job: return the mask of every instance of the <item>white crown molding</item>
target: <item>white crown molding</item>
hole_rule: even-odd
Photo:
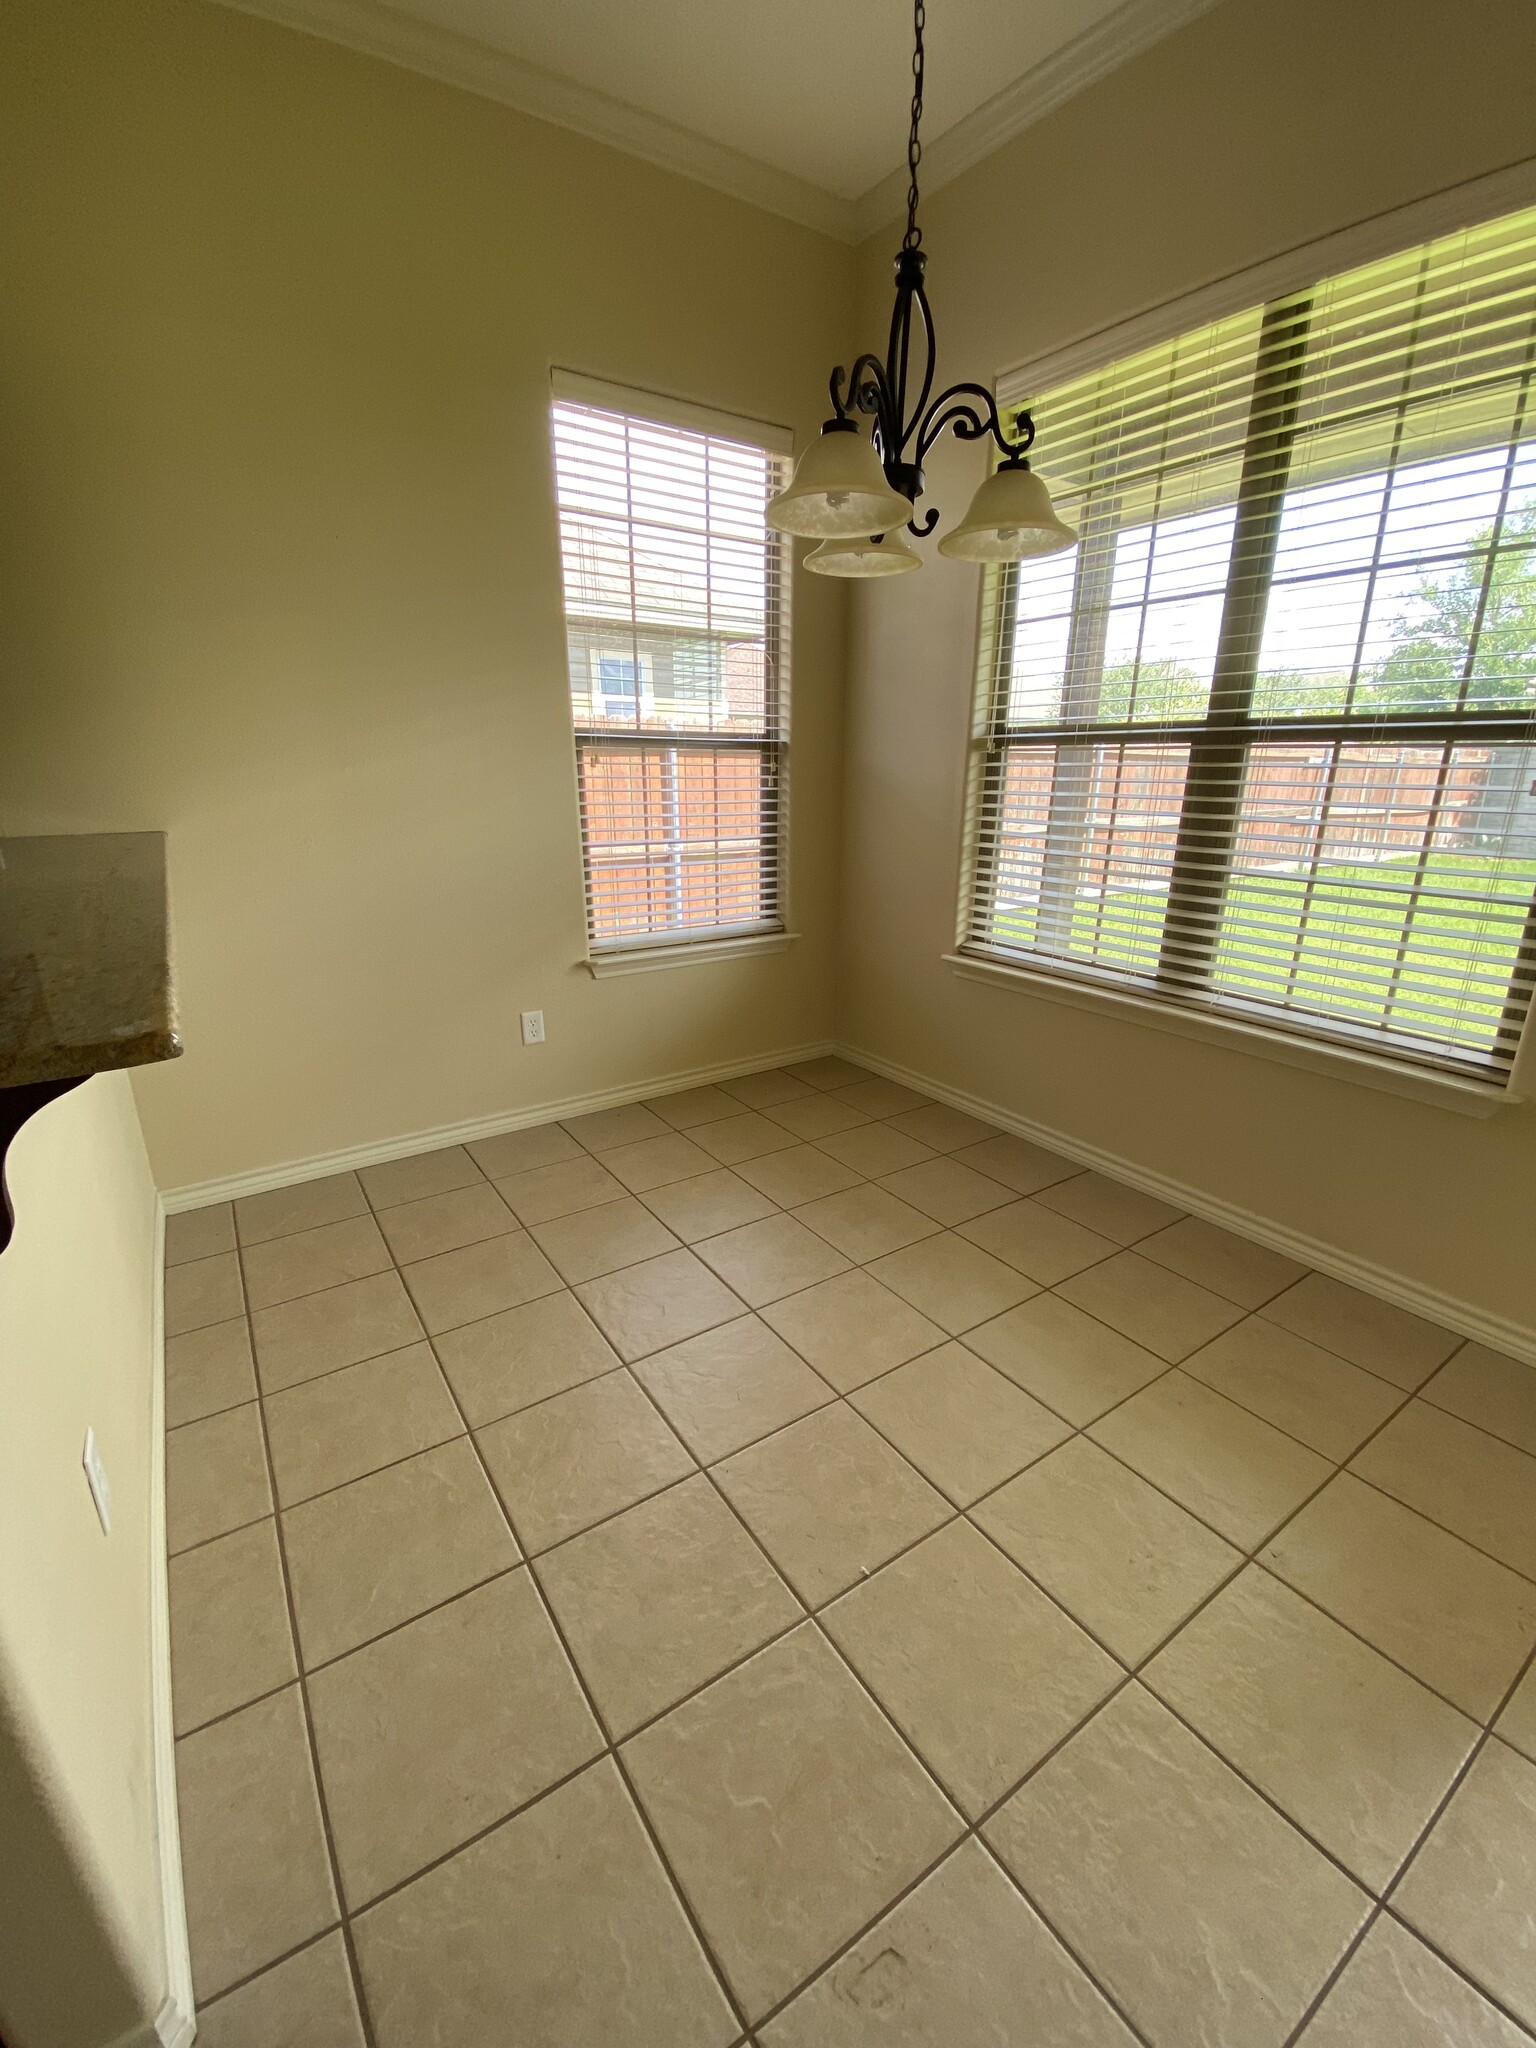
[[[890,223],[904,202],[906,171],[895,171],[856,199],[848,199],[649,112],[376,0],[218,0],[222,4],[436,79],[620,150],[841,241],[856,245]],[[948,183],[1068,99],[1131,57],[1215,5],[1218,0],[1127,0],[1115,11],[1054,52],[924,147],[923,184],[929,192]]]
[[[922,183],[925,192],[937,191],[1058,107],[1137,54],[1218,4],[1218,0],[1124,0],[1124,4],[1039,62],[923,148]],[[856,241],[863,242],[899,216],[905,204],[907,175],[904,167],[886,177],[853,202]]]
[[[433,78],[612,147],[839,240],[857,242],[853,202],[639,108],[375,0],[219,0],[223,4]]]

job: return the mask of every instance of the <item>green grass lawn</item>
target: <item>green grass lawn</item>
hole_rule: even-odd
[[[1439,852],[1425,863],[1418,903],[1408,900],[1417,872],[1415,860],[1329,864],[1311,878],[1279,873],[1247,874],[1230,883],[1212,975],[1216,988],[1317,1014],[1379,1022],[1386,1003],[1389,1029],[1485,1049],[1492,1045],[1536,883],[1536,862]],[[1144,974],[1154,971],[1161,943],[1167,892],[1124,890],[1078,902],[1065,957]],[[1000,912],[993,929],[1003,944],[1035,946],[1035,911]]]

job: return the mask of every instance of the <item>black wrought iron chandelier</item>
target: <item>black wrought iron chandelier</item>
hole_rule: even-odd
[[[921,537],[932,532],[941,515],[931,506],[919,523],[915,503],[924,494],[924,464],[932,447],[947,430],[966,442],[991,437],[1003,457],[979,488],[963,521],[938,542],[941,553],[975,561],[1009,561],[1068,548],[1078,537],[1055,513],[1047,489],[1028,464],[1036,428],[1026,412],[1016,416],[1011,433],[1005,428],[990,390],[974,382],[957,383],[932,397],[936,365],[934,329],[925,289],[926,258],[917,221],[924,77],[925,0],[914,0],[913,90],[907,159],[909,174],[906,231],[894,265],[896,298],[886,357],[862,353],[849,371],[837,366],[829,379],[833,415],[799,461],[791,484],[767,506],[767,523],[776,530],[821,541],[805,558],[805,567],[822,574],[862,578],[920,568],[923,558],[902,539],[901,527]],[[855,415],[868,415],[872,426],[866,438]],[[920,377],[914,357],[914,341],[922,360]]]

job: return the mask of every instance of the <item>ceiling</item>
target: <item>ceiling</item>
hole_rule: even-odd
[[[433,75],[646,157],[845,239],[856,240],[886,223],[902,204],[910,90],[911,13],[903,0],[520,0],[226,0],[231,4]],[[933,0],[926,33],[925,189],[946,181],[1066,98],[1210,5],[1215,0]]]

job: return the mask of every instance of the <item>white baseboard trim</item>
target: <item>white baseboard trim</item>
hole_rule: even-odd
[[[150,1514],[149,1518],[150,1632],[153,1796],[159,1857],[166,1968],[166,1997],[152,2024],[142,2032],[143,2048],[189,2048],[197,2031],[180,1848],[172,1694],[166,1503],[164,1287],[165,1204],[158,1201],[155,1227],[152,1326]]]
[[[721,1081],[766,1068],[838,1053],[876,1072],[1094,1168],[1414,1313],[1536,1366],[1536,1328],[1489,1313],[1468,1302],[1143,1166],[1129,1159],[851,1044],[825,1040],[688,1070],[648,1083],[614,1087],[165,1191],[161,1199],[164,1213],[175,1213],[551,1121]],[[170,1757],[171,1810],[174,1815],[174,1756]],[[179,1847],[175,1880],[180,1899]],[[163,1459],[163,1430],[157,1433]]]
[[[1402,1308],[1527,1363],[1536,1366],[1536,1328],[1485,1311],[1468,1302],[1362,1258],[1089,1143],[860,1048],[844,1044],[835,1050],[873,1071],[1109,1175]]]
[[[155,2020],[153,2041],[160,2048],[191,2048],[197,2032],[195,2013],[189,2004],[184,2010],[177,2000],[168,1997]]]
[[[189,2010],[184,2012],[175,1999],[168,1996],[153,2020],[142,2022],[110,2044],[110,2048],[191,2048],[196,2032],[195,2022]]]
[[[248,1196],[334,1174],[486,1138],[551,1121],[723,1081],[763,1069],[824,1056],[836,1048],[829,1039],[678,1072],[644,1084],[627,1084],[343,1149],[326,1154],[162,1191],[164,1213],[170,1214]]]

